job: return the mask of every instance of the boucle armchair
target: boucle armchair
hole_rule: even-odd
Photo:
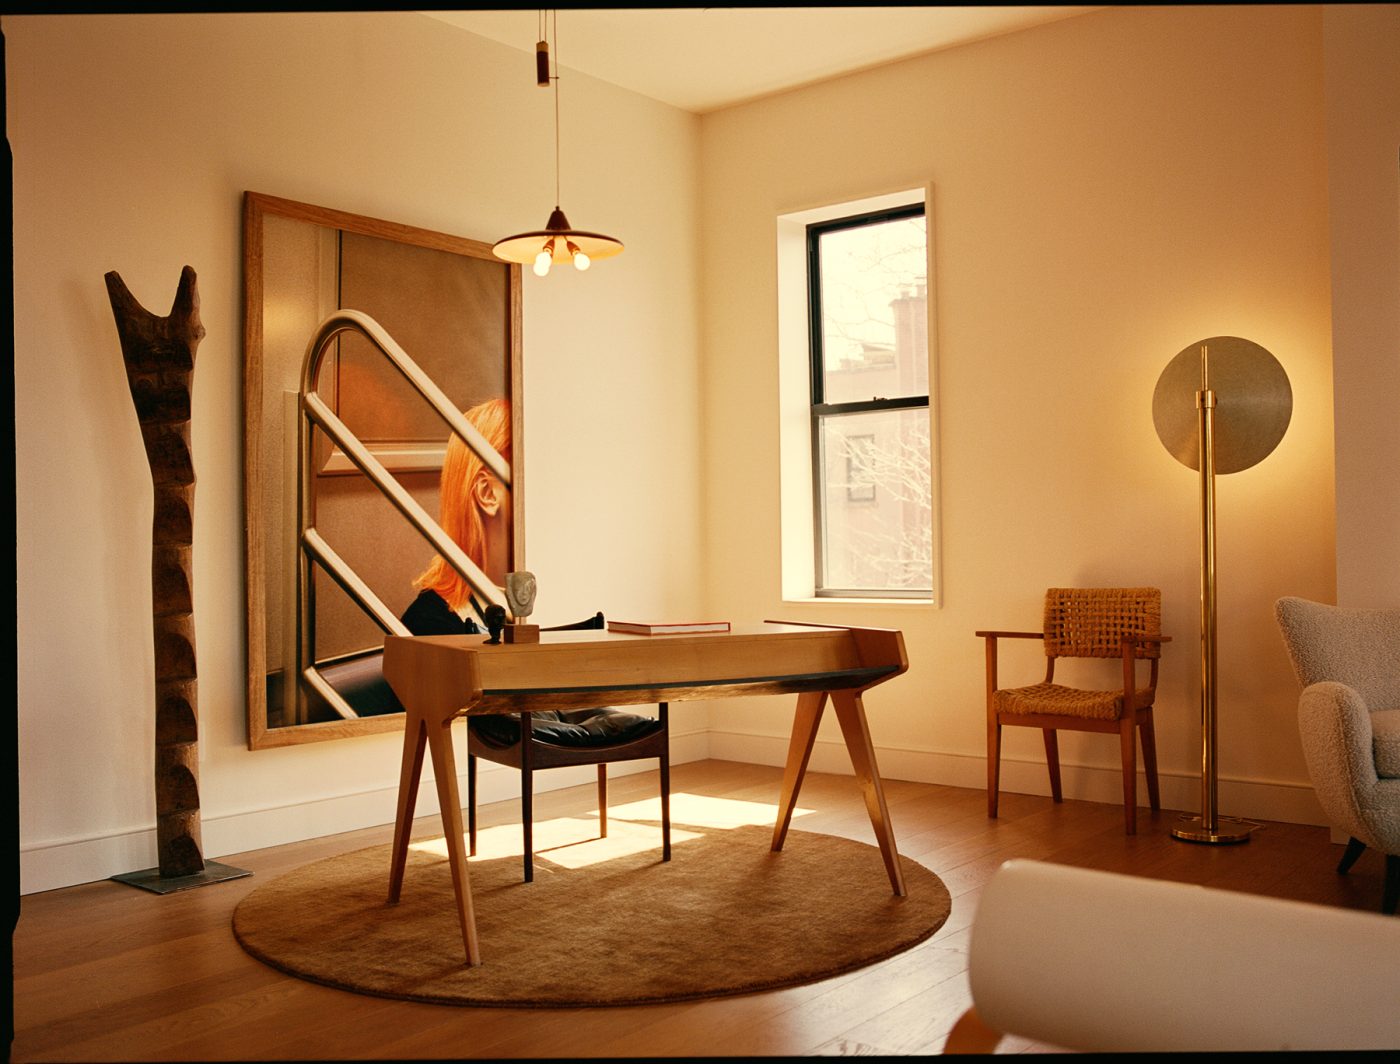
[[[1376,609],[1343,608],[1285,596],[1276,603],[1276,616],[1301,689],[1298,711],[1299,726],[1309,775],[1322,809],[1333,825],[1351,836],[1337,872],[1346,873],[1368,845],[1386,856],[1382,912],[1395,914],[1400,897],[1400,608]]]

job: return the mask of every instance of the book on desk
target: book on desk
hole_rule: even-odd
[[[728,632],[731,627],[729,621],[667,622],[651,622],[607,621],[608,631],[628,634],[647,635],[710,632]]]

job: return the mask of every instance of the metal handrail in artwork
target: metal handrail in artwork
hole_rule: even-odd
[[[314,476],[313,425],[319,427],[486,603],[505,606],[504,594],[332,411],[315,390],[321,363],[331,340],[344,331],[358,332],[377,348],[497,477],[510,486],[512,473],[507,462],[378,322],[364,312],[339,308],[320,324],[309,342],[303,364],[299,396],[298,460],[297,655],[294,673],[302,682],[285,686],[286,696],[296,703],[288,708],[299,724],[305,713],[304,685],[317,692],[341,717],[354,718],[359,715],[320,673],[315,660],[312,563],[319,564],[346,593],[386,634],[407,635],[411,634],[342,557],[334,551],[315,528],[315,500],[309,479]]]

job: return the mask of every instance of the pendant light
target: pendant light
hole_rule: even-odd
[[[531,265],[536,275],[545,277],[553,263],[571,262],[578,270],[586,270],[593,260],[614,256],[623,250],[622,242],[598,233],[572,229],[560,206],[560,185],[559,80],[557,54],[554,58],[554,74],[550,73],[549,27],[548,12],[540,12],[540,38],[536,46],[537,86],[553,89],[556,168],[556,204],[543,230],[521,233],[500,240],[491,248],[496,256],[507,261]],[[554,15],[554,42],[557,53],[557,11]]]

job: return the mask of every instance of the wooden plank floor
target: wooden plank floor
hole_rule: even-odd
[[[937,871],[954,897],[950,920],[933,938],[884,962],[814,985],[710,1001],[640,1007],[548,1010],[448,1007],[387,1000],[327,988],[281,974],[244,954],[229,930],[234,907],[248,892],[284,872],[324,856],[390,841],[390,825],[218,859],[254,875],[163,897],[109,880],[23,897],[14,940],[14,1061],[408,1060],[412,1059],[890,1055],[937,1054],[952,1024],[970,1002],[966,979],[968,934],[980,891],[1003,860],[1024,857],[1355,909],[1379,908],[1383,858],[1368,851],[1346,877],[1334,873],[1340,851],[1322,827],[1268,823],[1242,846],[1198,846],[1169,837],[1179,813],[1141,814],[1138,836],[1124,836],[1120,807],[1003,793],[999,820],[987,819],[983,791],[886,780],[890,814],[901,853]],[[781,769],[705,760],[673,768],[673,793],[772,806],[780,791]],[[813,773],[806,779],[794,828],[874,841],[854,778]],[[538,795],[536,822],[592,814],[595,788],[590,785]],[[653,798],[657,779],[653,772],[620,777],[611,783],[611,807]],[[518,805],[510,801],[482,808],[482,826],[516,824]],[[1046,1047],[1008,1039],[1000,1053],[1040,1052]],[[433,816],[418,823],[422,834],[441,830]]]

